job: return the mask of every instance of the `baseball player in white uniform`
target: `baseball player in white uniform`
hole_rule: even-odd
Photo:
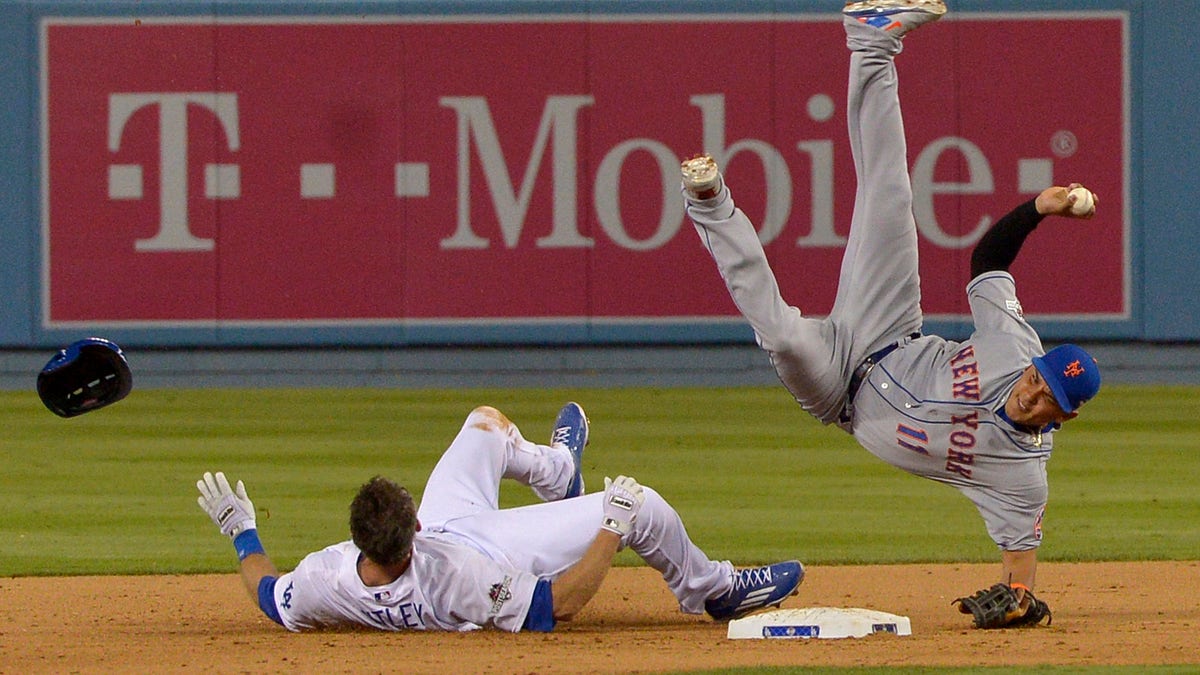
[[[1096,361],[1077,345],[1062,345],[1045,354],[1035,330],[1024,320],[1009,267],[1026,237],[1047,214],[1070,216],[1077,196],[1068,196],[1069,187],[1050,187],[997,222],[979,243],[972,256],[972,279],[966,289],[976,329],[964,343],[922,335],[917,239],[894,60],[906,33],[945,14],[943,0],[869,0],[845,5],[843,21],[851,54],[847,110],[849,137],[859,183],[834,306],[827,318],[809,318],[784,301],[753,225],[736,206],[713,158],[705,155],[683,161],[683,191],[689,216],[712,256],[738,308],[752,326],[761,347],[768,352],[781,381],[803,408],[825,424],[838,424],[877,457],[904,470],[956,487],[976,505],[1002,556],[1002,582],[1012,586],[1019,601],[1032,588],[1047,496],[1046,466],[1054,432],[1099,390],[1100,378]]]
[[[486,405],[473,410],[429,477],[418,510],[406,489],[379,475],[361,487],[350,508],[351,539],[306,556],[293,571],[280,575],[268,558],[257,535],[254,509],[240,480],[234,489],[222,473],[206,473],[198,483],[200,506],[233,541],[245,586],[265,615],[293,632],[355,624],[383,630],[431,630],[464,631],[490,627],[505,631],[548,631],[577,614],[598,590],[618,550],[629,546],[662,575],[684,613],[709,613],[715,620],[729,620],[780,602],[796,591],[805,571],[797,560],[737,570],[729,561],[712,561],[691,541],[678,514],[658,493],[628,477],[605,479],[605,491],[585,495],[580,463],[588,437],[588,421],[580,405],[570,402],[560,410],[549,445],[530,443],[503,413]],[[509,478],[529,486],[545,503],[502,509],[497,505],[501,478]]]

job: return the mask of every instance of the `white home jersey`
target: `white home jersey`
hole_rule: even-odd
[[[414,540],[412,564],[397,580],[384,586],[367,587],[358,576],[357,567],[360,551],[350,540],[307,555],[292,572],[280,576],[275,586],[274,598],[284,627],[293,631],[357,624],[383,630],[430,630],[467,631],[489,626],[512,632],[518,632],[524,623],[538,579],[535,575],[510,568],[488,558],[468,546],[418,532]]]

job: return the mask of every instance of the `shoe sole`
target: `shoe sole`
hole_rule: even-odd
[[[682,182],[685,188],[696,199],[709,199],[717,195],[720,187],[720,174],[719,169],[710,155],[700,155],[684,161],[681,165]]]
[[[842,9],[843,14],[853,17],[874,16],[884,16],[904,12],[918,12],[936,15],[941,15],[947,13],[947,6],[940,0],[866,0],[848,4]]]

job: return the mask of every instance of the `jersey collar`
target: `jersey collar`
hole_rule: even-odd
[[[1003,403],[996,411],[996,415],[1017,430],[1032,434],[1040,434],[1058,430],[1062,425],[1054,422],[1049,423],[1041,429],[1037,429],[1016,423],[1006,414]]]

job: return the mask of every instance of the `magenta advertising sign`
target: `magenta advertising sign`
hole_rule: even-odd
[[[709,16],[700,20],[667,17],[477,17],[45,19],[42,26],[43,325],[189,326],[544,321],[642,322],[735,320],[738,313],[684,213],[678,191],[678,160],[703,149],[719,157],[742,208],[757,222],[786,298],[812,315],[830,310],[856,183],[844,130],[847,54],[836,16]],[[1027,315],[1083,321],[1129,316],[1129,120],[1127,18],[1121,13],[993,14],[955,17],[909,39],[898,61],[921,240],[924,307],[929,317],[965,317],[970,249],[988,224],[1051,183],[1084,182],[1100,196],[1100,216],[1088,222],[1053,219],[1035,231],[1013,270]],[[1048,82],[1047,73],[1067,72],[1087,62],[1087,86]]]

